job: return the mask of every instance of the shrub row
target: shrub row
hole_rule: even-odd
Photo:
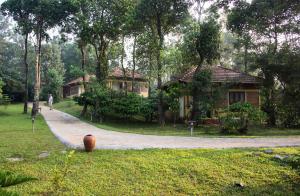
[[[138,95],[134,93],[117,92],[109,89],[105,86],[98,84],[93,84],[90,88],[88,92],[83,93],[80,97],[74,97],[75,101],[80,105],[84,106],[86,104],[90,110],[93,118],[94,119],[101,122],[107,117],[113,114],[117,114],[118,117],[126,119],[131,118],[134,116],[139,115],[143,116],[147,121],[151,121],[156,115],[157,101],[155,97],[145,98]]]

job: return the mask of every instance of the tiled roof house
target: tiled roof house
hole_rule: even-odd
[[[217,104],[220,109],[234,103],[239,102],[248,102],[255,106],[260,107],[260,94],[261,78],[245,73],[231,69],[220,66],[211,66],[210,68],[212,72],[212,81],[214,86],[218,86],[222,85],[226,86],[226,89],[218,104]],[[180,118],[186,118],[190,115],[192,103],[192,96],[188,95],[180,97],[179,101],[180,103],[180,115],[179,113]],[[191,83],[196,69],[195,66],[184,73],[174,78],[170,81],[165,84],[165,88],[172,83],[177,82],[186,84]]]
[[[125,81],[127,84],[127,89],[129,92],[132,91],[132,80],[133,78],[131,70],[127,69],[126,70],[126,77],[124,77],[123,71],[121,68],[115,67],[109,74],[106,80],[106,83],[108,87],[116,91],[119,91],[124,90],[125,86]],[[83,83],[83,79],[84,78],[80,77],[78,78],[68,82],[64,85],[63,90],[64,97],[69,97],[78,96],[84,92]],[[148,97],[148,83],[144,76],[140,73],[136,71],[134,75],[134,79],[135,83],[134,88],[134,92],[142,96],[147,97]],[[86,82],[90,82],[94,77],[95,79],[95,75],[86,75]]]

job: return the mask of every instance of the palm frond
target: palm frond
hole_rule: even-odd
[[[8,171],[0,171],[0,187],[6,187],[15,185],[30,181],[35,180],[36,180],[36,178],[20,175],[18,175]]]
[[[9,192],[5,190],[0,187],[0,195],[3,196],[18,196],[18,194],[13,192]]]

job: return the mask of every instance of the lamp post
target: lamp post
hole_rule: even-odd
[[[33,134],[35,132],[35,128],[34,123],[35,125],[35,117],[32,117],[32,128]]]

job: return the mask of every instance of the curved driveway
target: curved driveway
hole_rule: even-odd
[[[93,134],[96,138],[96,149],[134,149],[157,148],[176,148],[180,149],[207,148],[233,148],[256,147],[269,147],[292,146],[300,146],[300,137],[284,137],[280,138],[276,137],[252,138],[230,138],[219,137],[214,138],[198,137],[162,136],[144,135],[125,133],[104,130],[84,122],[68,114],[55,110],[51,110],[47,107],[42,106],[42,114],[51,130],[58,139],[67,146],[71,148],[83,148],[83,144],[82,140],[85,134]]]

